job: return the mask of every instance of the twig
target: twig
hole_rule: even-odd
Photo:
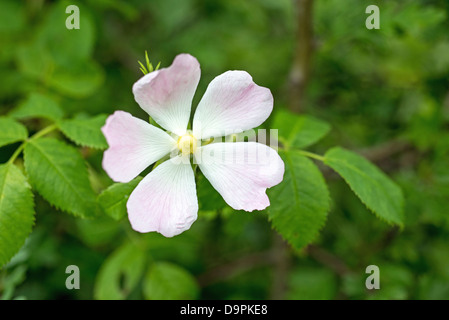
[[[297,12],[296,46],[293,64],[289,76],[289,107],[291,111],[298,112],[301,110],[305,88],[309,77],[309,68],[313,50],[313,31],[312,20],[313,16],[312,9],[313,0],[295,0],[295,5]]]
[[[406,141],[402,140],[392,140],[381,144],[367,149],[360,150],[360,154],[364,156],[371,161],[375,163],[391,158],[391,156],[401,153],[410,149],[411,147],[410,143]]]
[[[307,252],[309,255],[311,257],[322,264],[333,270],[337,274],[341,276],[348,274],[350,271],[350,269],[343,260],[327,251],[315,245],[309,245],[307,248]]]
[[[287,290],[287,282],[290,265],[290,261],[289,248],[286,242],[282,238],[279,234],[276,233],[274,234],[273,249],[275,253],[274,258],[273,279],[270,296],[270,299],[275,300],[280,300],[284,298]]]
[[[205,287],[215,283],[220,282],[225,280],[236,276],[254,268],[263,266],[273,264],[275,260],[275,253],[273,250],[264,251],[264,252],[255,253],[242,257],[228,263],[215,267],[201,275],[197,279],[201,287]]]

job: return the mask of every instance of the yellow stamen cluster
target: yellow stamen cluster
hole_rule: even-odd
[[[193,154],[196,150],[197,146],[197,139],[192,135],[188,133],[180,137],[179,138],[177,142],[177,146],[183,155]]]

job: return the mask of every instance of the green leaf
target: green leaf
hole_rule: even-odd
[[[20,141],[27,140],[28,134],[26,127],[10,118],[4,117],[0,117],[0,147],[13,143]]]
[[[150,266],[143,283],[143,292],[146,299],[151,300],[185,300],[198,298],[199,292],[199,288],[197,283],[193,276],[184,269],[174,264],[165,262],[157,262]]]
[[[25,147],[24,153],[25,167],[29,177],[31,185],[49,202],[56,207],[63,210],[82,217],[92,217],[96,215],[98,211],[95,195],[89,182],[87,168],[83,159],[78,151],[72,147],[62,142],[52,138],[42,138],[35,140],[31,140]]]
[[[314,240],[325,223],[330,206],[329,193],[324,178],[319,170],[312,161],[293,150],[291,151],[280,151],[279,153],[285,164],[285,170],[284,179],[282,183],[267,191],[271,200],[271,204],[268,208],[268,215],[274,228],[296,249],[302,248],[310,243]]]
[[[89,119],[76,119],[64,120],[59,123],[59,126],[61,130],[66,136],[77,144],[83,146],[100,149],[106,149],[108,145],[102,132],[101,131],[101,127],[104,126],[107,116],[108,115],[99,115]]]
[[[46,86],[50,87],[67,96],[77,98],[84,98],[94,93],[104,80],[104,72],[98,63],[92,60],[82,60],[80,61],[74,60],[64,63],[55,63],[54,59],[49,53],[47,49],[41,46],[28,44],[18,47],[16,58],[20,70],[23,74],[31,78],[40,82]]]
[[[64,115],[63,111],[57,102],[48,96],[43,94],[37,93],[31,93],[26,100],[22,103],[16,108],[9,113],[9,117],[10,116],[17,119],[34,118],[46,118],[54,121],[61,119]]]
[[[94,61],[89,60],[85,61],[73,61],[69,64],[65,65],[55,65],[53,71],[46,79],[48,85],[61,93],[70,97],[79,98],[83,98],[92,95],[99,87],[104,80],[104,73],[102,68]]]
[[[146,261],[146,253],[131,243],[127,243],[116,250],[108,257],[101,267],[95,282],[94,289],[94,295],[95,299],[104,300],[118,300],[125,299],[137,285],[143,274]]]
[[[33,195],[30,187],[25,177],[19,169],[13,164],[2,164],[0,167],[0,266],[4,265],[17,253],[24,243],[26,239],[31,232],[34,224],[34,206]]]
[[[100,205],[105,213],[112,218],[117,221],[122,219],[126,215],[127,211],[126,204],[130,194],[142,179],[140,176],[128,183],[117,183],[113,184],[103,191],[97,198]]]
[[[94,219],[76,219],[76,227],[75,234],[86,244],[90,247],[103,247],[109,245],[114,242],[119,234],[123,231],[122,225],[111,219],[105,216],[101,216]]]
[[[45,12],[47,13],[42,22],[41,28],[37,29],[35,41],[48,49],[52,56],[58,64],[68,65],[70,62],[88,59],[92,54],[95,41],[95,25],[89,7],[79,3],[77,4],[80,8],[80,29],[76,30],[70,30],[65,27],[66,20],[68,16],[65,12],[67,6],[73,4],[73,2],[64,0],[53,4]]]
[[[339,147],[335,147],[327,151],[324,157],[324,163],[339,173],[348,184],[354,193],[359,197],[362,202],[380,218],[392,224],[403,225],[404,215],[403,211],[404,203],[404,198],[401,189],[385,174],[374,165],[361,156],[355,153]]]
[[[310,116],[300,115],[295,114],[286,110],[281,109],[277,112],[273,121],[272,128],[279,130],[279,136],[282,143],[291,148],[304,148],[314,144],[324,137],[329,131],[330,127],[326,122]]]
[[[47,16],[43,19],[41,27],[37,29],[32,39],[19,46],[15,55],[19,69],[25,75],[40,82],[44,85],[52,88],[67,96],[78,98],[83,98],[94,93],[101,84],[104,78],[103,68],[91,58],[95,39],[95,26],[88,7],[77,4],[80,8],[81,16],[81,25],[79,30],[68,30],[65,26],[66,15],[65,10],[70,3],[69,1],[62,1],[52,5],[47,12]]]

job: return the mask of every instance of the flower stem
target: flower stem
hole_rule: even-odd
[[[325,158],[323,156],[310,152],[302,150],[295,150],[299,153],[310,158],[311,158],[324,162]]]
[[[26,142],[33,140],[34,140],[47,134],[57,129],[59,127],[55,124],[51,124],[53,125],[48,126],[43,129],[39,131],[29,138]]]
[[[8,164],[12,164],[24,148],[26,144],[26,141],[24,141],[16,150],[10,158],[8,162],[6,163]]]
[[[57,129],[57,125],[53,124],[39,131],[29,138],[22,143],[16,150],[10,158],[7,164],[9,164],[13,163],[23,150],[26,145],[29,141],[34,140],[47,134]]]

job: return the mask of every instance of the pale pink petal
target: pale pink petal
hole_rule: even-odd
[[[119,182],[129,182],[150,165],[170,152],[176,146],[176,142],[172,137],[162,130],[140,119],[134,117],[129,113],[122,111],[117,111],[106,119],[106,124],[102,127],[102,131],[110,147],[104,152],[103,161],[103,168],[114,181]]]
[[[133,229],[142,233],[155,231],[160,233],[166,237],[171,237],[179,234],[188,229],[197,218],[198,204],[194,174],[189,162],[185,163],[176,161],[180,159],[173,158],[164,162],[158,166],[142,180],[131,194],[127,203],[128,215]]]
[[[209,85],[196,110],[193,122],[193,132],[196,137],[201,139],[227,135],[233,133],[237,133],[257,127],[261,124],[268,118],[272,111],[273,105],[273,98],[269,89],[255,84],[251,76],[246,71],[228,71],[214,78]]]
[[[200,78],[200,66],[196,58],[188,54],[179,54],[174,60],[170,67],[162,69],[149,73],[136,82],[133,86],[133,91],[136,102],[162,127],[178,135],[183,135],[186,131],[190,116],[191,106],[193,97]]]
[[[195,159],[205,177],[209,180],[212,185],[222,196],[225,201],[234,209],[249,211],[265,209],[270,204],[268,196],[266,194],[266,189],[276,185],[282,181],[284,172],[284,164],[282,160],[275,150],[265,145],[254,142],[238,142],[234,143],[216,143],[207,145],[198,149],[195,155]]]

